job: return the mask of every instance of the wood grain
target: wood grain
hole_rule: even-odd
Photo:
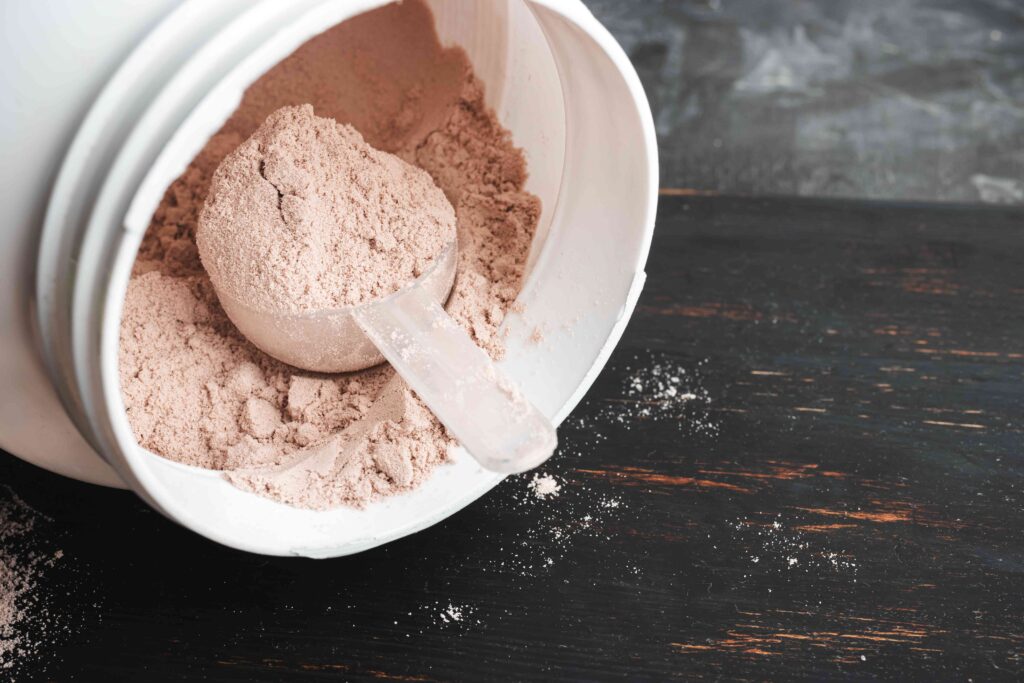
[[[1024,212],[1009,209],[781,199],[758,200],[670,193],[663,197],[645,291],[633,321],[604,374],[559,432],[563,445],[547,471],[563,483],[559,496],[541,501],[530,492],[527,477],[513,478],[465,512],[413,537],[352,558],[320,562],[256,557],[218,547],[162,519],[130,495],[54,478],[8,457],[0,460],[0,479],[51,520],[37,542],[43,552],[61,548],[66,556],[46,577],[44,600],[53,623],[66,625],[39,660],[21,664],[24,680],[483,680],[940,678],[981,680],[1019,677],[1024,653],[1024,513],[1021,409],[1024,405]]]

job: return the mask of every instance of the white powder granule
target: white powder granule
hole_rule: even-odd
[[[537,498],[542,499],[557,497],[561,489],[561,486],[556,478],[548,474],[538,475],[535,474],[531,480],[529,485],[533,493]]]
[[[442,620],[446,622],[450,621],[457,622],[462,621],[463,617],[463,612],[462,608],[449,604],[443,612],[441,616]]]

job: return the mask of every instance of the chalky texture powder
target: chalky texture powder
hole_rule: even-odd
[[[415,487],[446,459],[451,440],[443,428],[389,366],[343,375],[320,375],[297,370],[263,354],[240,335],[222,311],[196,249],[196,228],[215,170],[278,109],[310,104],[315,115],[349,125],[373,147],[393,154],[428,173],[454,208],[459,244],[459,273],[446,309],[493,358],[503,354],[498,329],[520,289],[525,264],[540,212],[539,200],[522,189],[527,176],[524,158],[484,102],[483,90],[461,49],[440,47],[430,11],[421,0],[408,0],[356,17],[309,41],[250,87],[237,111],[167,191],[140,248],[128,289],[122,323],[120,356],[121,386],[129,420],[140,444],[158,455],[190,465],[221,470],[234,485],[289,504],[316,509],[357,504]]]
[[[221,297],[228,296],[254,310],[299,313],[349,307],[391,294],[421,275],[456,237],[456,218],[450,203],[426,172],[390,154],[371,148],[354,128],[316,115],[309,104],[297,107],[285,107],[272,113],[251,138],[226,157],[215,173],[198,224],[197,243],[202,263]]]

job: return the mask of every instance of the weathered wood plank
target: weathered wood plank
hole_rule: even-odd
[[[563,484],[559,496],[540,501],[521,478],[511,480],[468,511],[416,536],[352,558],[321,562],[259,558],[217,547],[164,520],[130,496],[52,477],[9,458],[0,459],[0,479],[52,521],[44,524],[38,550],[66,554],[44,581],[51,650],[23,667],[27,678],[114,680],[299,680],[328,678],[397,680],[670,678],[991,677],[1020,675],[1024,641],[1024,461],[1021,414],[1024,403],[1024,212],[1018,210],[699,196],[664,196],[649,266],[649,284],[622,343],[590,394],[561,429],[562,448],[547,470]]]

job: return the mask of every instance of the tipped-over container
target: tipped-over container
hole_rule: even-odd
[[[0,233],[0,367],[6,394],[0,405],[0,448],[53,472],[104,485],[130,488],[158,511],[197,532],[229,546],[272,555],[339,556],[370,548],[432,525],[480,497],[503,479],[460,452],[417,489],[358,510],[345,508],[321,512],[291,508],[234,488],[215,472],[179,465],[139,447],[132,433],[120,392],[118,366],[119,327],[127,284],[139,244],[165,189],[231,114],[247,86],[309,38],[353,16],[387,3],[375,0],[36,0],[8,3],[0,62],[2,146],[11,162],[3,165],[5,228]],[[543,211],[517,310],[503,322],[508,352],[499,366],[552,423],[559,424],[584,396],[621,336],[641,291],[656,209],[658,172],[655,135],[649,107],[635,72],[622,49],[579,0],[430,0],[442,43],[462,45],[487,89],[487,100],[526,155],[530,174],[526,189],[541,198]]]

